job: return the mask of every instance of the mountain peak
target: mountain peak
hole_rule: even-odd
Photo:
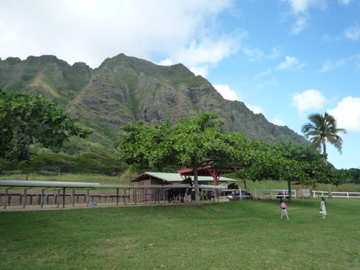
[[[46,55],[38,57],[30,56],[23,62],[18,58],[9,58],[4,61],[0,61],[0,87],[9,91],[20,91],[46,94],[62,108],[66,108],[69,113],[77,116],[80,124],[94,130],[93,142],[97,147],[110,149],[119,136],[119,126],[133,124],[137,121],[143,121],[148,125],[162,122],[172,116],[174,123],[180,118],[194,116],[202,112],[216,112],[224,123],[223,130],[242,132],[251,139],[257,139],[272,143],[285,140],[302,143],[306,141],[303,137],[286,127],[280,127],[268,122],[262,114],[256,115],[246,107],[244,103],[225,100],[208,81],[200,76],[196,76],[182,64],[178,64],[170,66],[161,66],[139,58],[119,54],[113,58],[108,58],[97,68],[93,70],[85,63],[76,63],[71,66],[64,61],[52,55]]]

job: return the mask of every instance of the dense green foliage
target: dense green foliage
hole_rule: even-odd
[[[252,155],[252,162],[242,170],[238,171],[238,176],[252,180],[272,179],[277,180],[284,180],[288,182],[288,191],[291,195],[291,182],[298,182],[305,186],[310,185],[314,186],[318,183],[331,183],[336,185],[346,180],[347,174],[334,168],[331,164],[325,164],[323,161],[324,156],[320,154],[310,146],[288,142],[282,142],[270,145],[261,144],[263,147],[254,148],[255,151]]]
[[[180,119],[176,127],[172,128],[169,121],[157,125],[153,128],[147,127],[140,122],[132,126],[123,127],[124,133],[115,147],[120,151],[120,161],[138,170],[154,167],[158,168],[171,164],[179,164],[192,169],[194,174],[195,190],[198,191],[197,174],[197,169],[206,166],[225,168],[231,166],[239,166],[245,168],[238,171],[238,176],[252,180],[261,180],[266,179],[287,180],[290,193],[291,181],[297,181],[304,185],[315,185],[314,179],[318,182],[337,183],[343,181],[343,176],[332,166],[323,164],[323,156],[309,146],[287,142],[269,144],[259,141],[249,141],[242,133],[232,132],[225,132],[220,130],[221,121],[217,121],[217,114],[203,114],[194,117]]]
[[[179,119],[179,124],[173,128],[170,121],[165,121],[161,124],[157,124],[154,128],[146,127],[141,121],[135,125],[122,127],[125,133],[120,136],[120,140],[114,145],[120,152],[120,161],[125,163],[137,170],[143,170],[147,168],[160,168],[169,165],[180,165],[193,170],[194,174],[195,190],[197,194],[197,201],[200,205],[200,196],[197,171],[198,167],[207,166],[223,167],[233,165],[238,157],[241,146],[245,144],[247,140],[242,134],[238,133],[221,131],[219,127],[223,122],[216,120],[218,118],[216,114],[209,114],[203,113],[196,117],[192,117]]]
[[[0,266],[1,270],[24,269],[51,269],[55,270],[80,269],[279,269],[360,269],[359,234],[360,211],[357,199],[339,199],[329,200],[327,204],[328,218],[322,220],[319,212],[319,200],[314,199],[296,200],[287,204],[290,220],[279,220],[280,212],[277,200],[250,200],[211,204],[198,208],[184,205],[170,206],[116,207],[104,208],[70,209],[60,211],[0,212]]]
[[[38,94],[14,93],[10,93],[0,90],[0,157],[7,159],[27,160],[31,158],[31,153],[29,149],[30,145],[38,143],[45,147],[61,147],[65,142],[69,141],[69,137],[74,136],[78,136],[85,139],[91,133],[89,130],[78,127],[75,123],[75,118],[71,116],[58,107],[46,97]]]
[[[357,169],[354,168],[347,170],[349,175],[349,180],[348,182],[360,184],[360,169]]]

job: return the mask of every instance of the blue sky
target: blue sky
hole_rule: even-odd
[[[77,62],[85,62],[94,69],[106,59],[122,53],[163,65],[182,63],[197,75],[201,75],[211,82],[226,99],[243,101],[254,113],[262,113],[271,123],[287,126],[300,134],[302,125],[308,122],[309,114],[329,112],[337,119],[338,127],[347,129],[347,134],[343,136],[343,148],[341,156],[334,147],[328,145],[329,161],[339,168],[360,168],[360,0],[170,0],[31,0],[0,0],[0,56],[3,60],[10,56],[25,59],[31,55],[38,56],[48,54],[54,55],[70,64]]]

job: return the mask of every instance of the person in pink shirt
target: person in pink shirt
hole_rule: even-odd
[[[279,205],[280,205],[281,210],[281,214],[280,218],[281,220],[284,214],[287,218],[288,221],[289,219],[289,217],[287,211],[287,207],[284,201],[282,200],[284,199],[280,199]]]

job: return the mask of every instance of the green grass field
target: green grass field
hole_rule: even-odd
[[[0,212],[0,269],[163,269],[360,269],[360,199],[333,199],[327,201],[328,219],[320,219],[318,198],[307,200],[295,200],[287,205],[290,220],[280,219],[280,212],[277,200],[251,200],[209,204],[198,208],[193,205],[173,205],[70,209],[54,211],[14,212]]]

